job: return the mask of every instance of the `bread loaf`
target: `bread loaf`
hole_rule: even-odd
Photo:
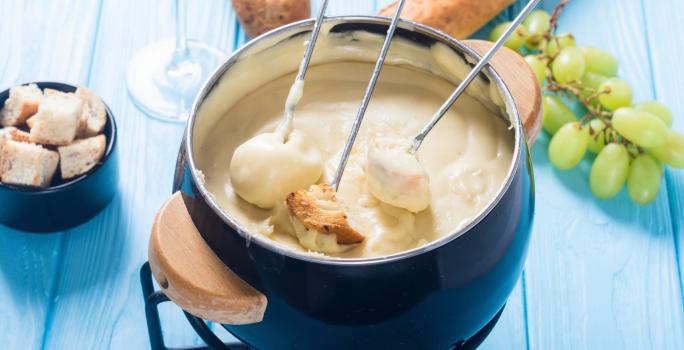
[[[480,28],[503,10],[514,2],[514,0],[407,0],[402,12],[402,18],[415,21],[424,24],[442,31],[458,39],[463,39],[468,37]],[[379,15],[386,16],[393,16],[396,9],[396,1],[388,6],[379,11]]]
[[[255,37],[272,29],[300,20],[305,19],[310,17],[310,0],[231,0],[240,23],[250,37]]]

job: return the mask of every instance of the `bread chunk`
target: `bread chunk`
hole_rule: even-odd
[[[365,238],[363,235],[350,226],[342,206],[336,199],[335,190],[326,184],[321,184],[317,185],[313,185],[307,190],[301,190],[291,193],[286,199],[286,203],[291,217],[291,221],[297,232],[301,244],[303,233],[311,234],[313,230],[316,233],[327,236],[334,235],[338,244],[348,245],[362,242]],[[312,247],[311,245],[303,244],[306,247],[312,250],[323,251],[318,247]],[[309,232],[299,232],[298,227],[300,223]]]
[[[80,137],[91,137],[100,134],[104,129],[106,122],[106,111],[103,101],[92,91],[84,87],[80,87],[76,90],[75,95],[81,98],[84,102],[81,118],[81,130]]]
[[[76,141],[70,145],[58,147],[58,151],[61,159],[60,166],[62,179],[69,179],[86,173],[92,169],[100,160],[104,153],[106,145],[106,139],[104,135],[101,135]]]
[[[0,161],[0,181],[9,184],[45,188],[49,186],[59,163],[59,156],[57,152],[48,150],[38,145],[7,140],[2,147]]]
[[[440,30],[458,39],[463,39],[468,37],[515,1],[511,0],[412,0],[407,2],[400,17],[421,23]],[[380,16],[392,16],[396,10],[397,0],[378,12]]]
[[[26,120],[28,118],[37,112],[42,98],[42,91],[34,84],[23,86],[17,86],[10,89],[9,97],[6,101],[0,113],[0,124],[3,126],[15,126],[23,124]]]
[[[305,19],[310,17],[310,0],[232,0],[232,4],[239,21],[249,36],[253,38],[263,33],[286,24]]]
[[[30,133],[32,142],[53,145],[67,145],[75,140],[80,123],[80,120],[83,108],[83,100],[73,94],[55,94],[49,93],[43,97],[37,114],[32,119],[31,123],[32,127]]]

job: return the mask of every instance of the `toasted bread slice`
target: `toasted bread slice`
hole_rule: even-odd
[[[83,99],[84,105],[81,117],[81,122],[83,126],[81,137],[91,137],[100,134],[104,129],[106,122],[106,112],[104,104],[100,98],[92,91],[83,87],[79,87],[75,94]]]
[[[80,124],[80,118],[83,108],[83,100],[73,94],[55,94],[49,93],[42,98],[38,112],[32,120],[31,135],[31,141],[42,144],[59,145],[67,145],[75,140]]]
[[[5,105],[0,112],[0,125],[5,126],[17,126],[23,124],[26,120],[28,118],[36,113],[38,109],[43,95],[40,89],[34,84],[23,86],[17,86],[10,89],[9,98],[5,101]]]
[[[4,183],[16,185],[44,188],[49,186],[59,163],[59,156],[57,152],[48,150],[38,145],[7,140],[1,150],[2,155],[0,158],[0,181]]]
[[[76,141],[70,145],[58,147],[58,151],[61,159],[60,167],[61,171],[61,175],[63,179],[69,179],[86,173],[92,169],[100,160],[104,153],[106,145],[106,139],[104,135],[101,135]]]
[[[293,222],[293,226],[298,227],[297,222],[299,222],[308,230],[316,232],[325,235],[335,235],[338,244],[353,244],[362,242],[366,237],[350,226],[342,206],[336,199],[335,190],[328,185],[324,184],[318,185],[313,185],[307,190],[301,190],[291,193],[286,199],[286,203]]]

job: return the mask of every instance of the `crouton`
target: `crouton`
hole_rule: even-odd
[[[5,126],[15,126],[23,124],[26,120],[28,118],[36,113],[39,108],[42,96],[41,90],[34,84],[23,86],[17,86],[10,89],[9,96],[0,112],[0,125]]]
[[[12,135],[12,132],[17,129],[13,127],[8,127],[4,128],[0,128],[0,163],[2,160],[2,150],[3,146],[6,141],[11,139]]]
[[[1,150],[0,165],[0,181],[7,184],[45,188],[49,186],[59,163],[59,156],[57,152],[48,150],[38,145],[7,140]]]
[[[32,126],[30,132],[32,141],[37,143],[53,145],[67,145],[75,140],[80,123],[80,119],[83,108],[83,100],[73,94],[49,94],[43,97],[37,113],[31,122]]]
[[[84,103],[81,120],[83,127],[81,134],[82,137],[89,137],[97,135],[103,131],[106,123],[106,111],[103,101],[92,91],[83,87],[79,87],[76,91],[75,95],[83,99]]]
[[[101,159],[105,151],[106,143],[106,139],[104,135],[101,135],[76,141],[70,145],[58,147],[58,151],[61,161],[60,163],[61,175],[63,179],[69,179],[86,173],[92,169]]]

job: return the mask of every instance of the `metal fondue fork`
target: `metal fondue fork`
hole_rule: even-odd
[[[299,67],[298,73],[294,82],[293,87],[299,83],[304,81],[311,59],[322,25],[329,0],[323,0],[320,6],[320,9],[314,23],[314,27],[312,31],[311,38],[307,46],[303,57]],[[292,122],[294,110],[297,103],[290,104],[288,101],[285,107],[285,121],[277,128],[285,130],[290,130]]]
[[[413,140],[409,148],[409,153],[415,154],[428,134],[441,119],[466,89],[469,85],[501,47],[508,38],[541,0],[531,0],[528,3],[508,28],[458,86],[428,123]],[[394,17],[377,63],[360,109],[356,119],[352,127],[350,135],[345,145],[339,165],[333,183],[333,187],[337,190],[352,148],[357,135],[370,98],[385,57],[388,48],[404,1],[401,1],[397,7],[397,11]]]
[[[399,21],[400,16],[406,0],[400,0],[396,6],[396,10],[389,27],[382,47],[366,90],[355,120],[352,126],[350,134],[346,143],[333,181],[332,186],[337,192],[340,181],[357,135],[374,89],[379,76],[391,43],[393,37]]]

